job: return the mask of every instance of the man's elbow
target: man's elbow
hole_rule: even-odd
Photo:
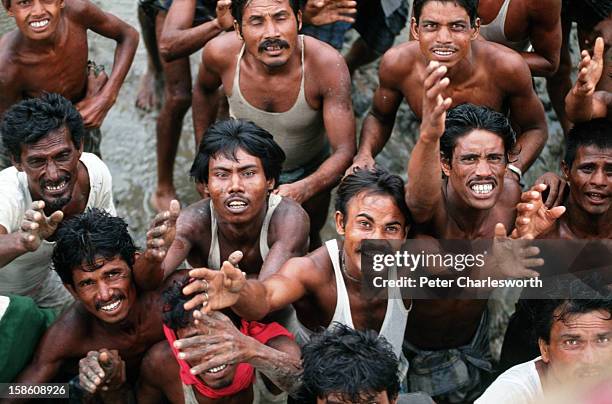
[[[544,77],[550,77],[554,76],[557,72],[559,68],[560,60],[558,54],[556,58],[551,59],[546,59],[546,63],[544,63],[541,69],[541,76]]]

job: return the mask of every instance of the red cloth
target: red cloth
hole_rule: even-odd
[[[164,333],[170,345],[172,352],[180,367],[180,377],[183,383],[187,385],[194,385],[200,394],[213,399],[234,395],[250,386],[254,380],[254,370],[252,366],[246,363],[242,363],[238,364],[234,378],[230,386],[220,389],[213,389],[205,385],[203,381],[195,375],[191,374],[189,364],[184,360],[178,358],[178,351],[173,344],[177,337],[175,331],[163,324]],[[271,339],[281,336],[286,336],[292,339],[294,338],[292,334],[277,323],[264,324],[256,322],[248,322],[242,319],[240,331],[245,335],[251,337],[265,345]]]

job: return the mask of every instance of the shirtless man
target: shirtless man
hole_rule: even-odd
[[[481,19],[480,34],[483,38],[506,46],[520,53],[527,63],[533,76],[549,76],[555,73],[558,67],[561,44],[561,0],[478,0],[478,15]],[[528,51],[529,45],[533,46],[533,51]]]
[[[297,35],[302,19],[295,0],[237,0],[232,2],[232,13],[235,19],[235,34],[223,35],[209,42],[205,47],[194,93],[194,126],[198,144],[202,138],[205,130],[214,120],[217,90],[222,83],[230,108],[230,116],[252,121],[272,134],[287,156],[276,192],[301,204],[310,217],[310,249],[321,245],[319,233],[325,222],[331,191],[349,165],[355,151],[355,125],[350,95],[350,78],[343,57],[331,47],[311,37]]]
[[[192,83],[189,56],[200,49],[210,40],[225,30],[232,28],[233,20],[229,10],[230,0],[213,1],[193,0],[150,0],[140,2],[139,11],[144,40],[148,50],[148,63],[147,72],[143,75],[136,103],[137,107],[147,110],[154,108],[158,101],[156,91],[157,81],[163,82],[164,101],[157,119],[156,131],[157,141],[156,145],[157,161],[157,187],[151,198],[152,204],[157,211],[167,210],[171,201],[177,197],[173,182],[174,164],[180,138],[184,117],[191,104]],[[159,64],[159,70],[156,74],[155,64]]]
[[[413,233],[426,235],[441,239],[493,239],[499,222],[510,231],[514,226],[516,207],[520,197],[520,189],[515,181],[503,181],[507,165],[514,155],[515,136],[509,121],[505,116],[486,107],[464,104],[445,112],[454,101],[443,96],[450,80],[445,76],[448,68],[432,61],[427,68],[423,101],[423,119],[418,140],[412,152],[408,168],[409,181],[405,198],[416,225]],[[412,370],[423,376],[435,372],[447,382],[439,385],[413,385],[413,378],[409,376],[412,390],[424,390],[438,402],[467,402],[478,395],[482,378],[491,368],[487,331],[488,316],[486,311],[487,299],[479,300],[452,300],[416,301],[410,317],[405,345]],[[437,368],[434,357],[443,358],[446,350],[460,351],[458,361],[464,362],[469,374],[454,372],[458,367]],[[552,211],[554,219],[563,213],[563,208]],[[415,369],[420,364],[427,363],[428,368]]]
[[[565,108],[569,119],[573,122],[584,122],[593,119],[609,117],[612,120],[612,113],[609,112],[612,108],[612,91],[600,90],[596,90],[604,71],[605,62],[604,57],[604,41],[601,37],[596,39],[592,59],[587,50],[582,51],[582,59],[578,67],[578,76],[575,84],[565,98],[566,104]],[[612,74],[612,65],[608,64],[606,74],[608,75]]]
[[[158,343],[148,351],[142,362],[140,379],[136,396],[138,403],[159,403],[163,397],[172,403],[215,403],[219,404],[232,403],[240,404],[253,402],[266,403],[286,403],[287,394],[282,391],[294,392],[299,384],[301,371],[300,349],[289,332],[276,323],[264,324],[242,321],[230,312],[230,318],[219,311],[199,316],[195,323],[193,311],[184,310],[183,305],[187,299],[182,293],[182,288],[190,281],[187,277],[164,290],[164,312],[162,316],[166,340]]]
[[[305,257],[293,258],[286,262],[278,272],[263,280],[246,279],[240,270],[226,262],[221,271],[211,271],[201,267],[190,271],[190,276],[204,280],[190,284],[184,290],[185,294],[202,292],[185,305],[187,309],[204,304],[204,310],[216,310],[229,307],[244,319],[258,320],[268,313],[293,303],[296,310],[299,326],[295,333],[296,340],[301,346],[307,342],[315,329],[332,327],[335,321],[360,330],[370,329],[377,330],[392,345],[396,358],[400,357],[410,302],[399,298],[389,299],[370,299],[362,295],[361,242],[366,239],[402,240],[406,237],[408,225],[408,213],[404,198],[404,184],[400,177],[392,175],[381,169],[373,171],[360,170],[345,177],[337,189],[335,221],[337,232],[345,241],[331,240]],[[404,359],[400,368],[401,381],[407,370],[407,363]]]
[[[533,234],[539,234],[538,238],[547,239],[612,239],[612,141],[611,137],[612,125],[609,120],[603,118],[577,124],[570,130],[567,140],[566,153],[562,166],[564,178],[569,183],[569,191],[561,201],[568,211],[547,230],[542,228],[533,230]],[[532,300],[521,299],[517,304],[515,313],[511,317],[504,341],[500,362],[500,370],[504,370],[514,365],[525,361],[537,354],[537,346],[531,338],[532,322],[529,314],[532,306]],[[541,193],[531,189],[532,195],[523,195],[530,198],[531,208],[529,214],[524,216],[535,219],[541,217],[546,208],[542,201]],[[571,251],[572,259],[576,259],[576,251]]]
[[[67,366],[69,372],[77,369],[73,367],[79,359],[79,378],[81,387],[90,393],[115,394],[119,392],[107,388],[116,384],[118,377],[134,382],[137,376],[141,360],[148,348],[164,338],[161,319],[163,302],[159,291],[143,292],[136,285],[134,264],[137,250],[127,230],[127,225],[123,220],[98,209],[91,209],[80,215],[65,220],[57,232],[57,244],[53,253],[53,262],[64,284],[77,302],[48,329],[41,341],[30,365],[24,369],[16,381],[23,383],[40,383],[52,381],[63,366]],[[98,362],[98,367],[92,366],[92,361]]]
[[[364,122],[358,155],[354,158],[353,168],[374,165],[374,156],[380,152],[391,134],[397,111],[403,97],[419,119],[423,117],[423,84],[428,64],[433,61],[445,66],[450,83],[445,90],[444,96],[452,98],[452,106],[467,103],[486,106],[496,111],[505,113],[508,107],[512,123],[521,129],[517,142],[517,148],[520,152],[510,168],[514,173],[508,175],[519,177],[536,159],[547,139],[547,131],[543,107],[533,90],[529,68],[520,55],[500,45],[484,41],[476,41],[479,30],[480,21],[476,16],[476,2],[469,0],[454,1],[416,0],[414,4],[414,15],[411,25],[412,36],[417,39],[390,49],[382,58],[379,73],[380,84],[374,96],[372,110]]]
[[[114,103],[132,62],[138,43],[138,33],[134,28],[113,15],[103,11],[88,0],[1,0],[8,13],[14,18],[18,29],[4,35],[0,40],[0,116],[12,105],[22,99],[39,96],[44,92],[59,93],[74,103],[82,116],[86,130],[92,130],[100,127],[106,115]],[[117,42],[112,74],[107,78],[104,73],[98,74],[88,67],[88,48],[87,33],[88,29]],[[85,151],[99,154],[100,131],[86,135]]]

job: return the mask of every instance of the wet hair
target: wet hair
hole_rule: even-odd
[[[445,122],[445,131],[440,140],[440,150],[442,157],[451,163],[453,155],[453,151],[459,138],[467,135],[475,130],[485,130],[493,133],[497,135],[502,139],[506,156],[506,160],[510,161],[509,155],[514,154],[513,150],[516,142],[516,136],[509,120],[502,114],[487,107],[467,103],[456,106],[448,111]]]
[[[163,306],[162,313],[162,322],[168,327],[176,332],[180,329],[185,328],[191,324],[193,320],[193,310],[185,310],[183,305],[195,295],[186,296],[182,293],[183,288],[193,281],[186,272],[182,279],[173,280],[171,284],[162,291]],[[223,311],[232,321],[237,328],[240,328],[240,319],[229,310]]]
[[[209,127],[205,133],[199,146],[197,154],[190,170],[190,176],[200,183],[207,183],[210,159],[220,155],[237,162],[236,156],[237,150],[241,149],[247,153],[260,159],[267,179],[274,179],[276,187],[278,186],[282,165],[285,159],[285,154],[269,132],[261,128],[252,122],[244,120],[229,119],[217,122]]]
[[[451,2],[456,4],[463,8],[467,13],[469,17],[471,26],[474,27],[476,20],[478,17],[477,8],[478,10],[478,0],[415,0],[413,6],[414,12],[413,14],[418,24],[421,14],[422,10],[425,4],[431,1],[446,2]]]
[[[335,204],[335,210],[341,212],[346,219],[347,210],[348,204],[353,197],[363,192],[367,194],[382,195],[386,195],[391,196],[394,200],[396,205],[406,218],[406,224],[411,223],[411,216],[405,201],[404,182],[399,176],[392,174],[377,165],[375,168],[362,170],[358,169],[355,172],[348,175],[342,180],[337,190]]]
[[[245,8],[249,5],[252,0],[232,0],[231,5],[231,13],[240,28],[242,27],[242,20]],[[300,4],[299,0],[288,0],[290,6],[294,13],[297,19],[298,12],[300,9]]]
[[[391,346],[383,337],[379,337],[376,332],[371,330],[359,331],[338,323],[334,323],[334,327],[319,334],[313,335],[311,339],[302,349],[303,371],[303,384],[298,394],[300,403],[316,403],[317,397],[324,398],[331,394],[338,394],[342,400],[353,402],[372,399],[381,392],[386,391],[390,401],[396,398],[399,390],[399,379],[397,374],[399,364]]]
[[[128,232],[127,223],[121,218],[112,216],[106,211],[96,208],[88,208],[85,212],[62,221],[57,231],[57,241],[52,256],[52,262],[63,283],[73,285],[72,273],[75,268],[88,269],[81,267],[85,263],[91,267],[91,271],[95,271],[94,263],[96,258],[102,257],[108,260],[119,256],[132,269],[135,259],[137,248]]]
[[[605,118],[600,118],[589,121],[575,124],[569,132],[567,138],[566,150],[564,160],[567,166],[571,168],[575,159],[579,147],[583,147],[594,146],[602,150],[607,150],[612,153],[612,122]]]
[[[564,322],[574,315],[580,314],[584,314],[595,311],[603,311],[607,312],[607,320],[612,320],[612,292],[605,287],[601,287],[603,279],[588,281],[588,284],[579,279],[575,279],[570,281],[563,280],[550,283],[551,294],[558,296],[559,292],[565,293],[568,298],[560,299],[557,298],[535,301],[533,305],[531,315],[534,321],[536,337],[543,340],[548,344],[550,341],[550,334],[554,321],[560,321]],[[545,289],[542,293],[546,294]]]
[[[68,129],[74,146],[78,149],[85,134],[82,117],[70,101],[57,93],[45,93],[40,97],[23,100],[14,105],[5,112],[4,117],[0,125],[0,133],[5,146],[16,162],[20,161],[22,145],[33,144],[53,131],[57,130],[64,126]]]

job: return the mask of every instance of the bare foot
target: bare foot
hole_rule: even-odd
[[[145,111],[150,111],[159,108],[161,96],[161,84],[156,74],[149,69],[145,73],[141,78],[138,91],[137,98],[135,103],[136,107]]]
[[[171,200],[177,199],[175,190],[173,189],[167,191],[163,191],[158,188],[151,197],[150,202],[154,209],[158,212],[162,212],[169,209]]]

